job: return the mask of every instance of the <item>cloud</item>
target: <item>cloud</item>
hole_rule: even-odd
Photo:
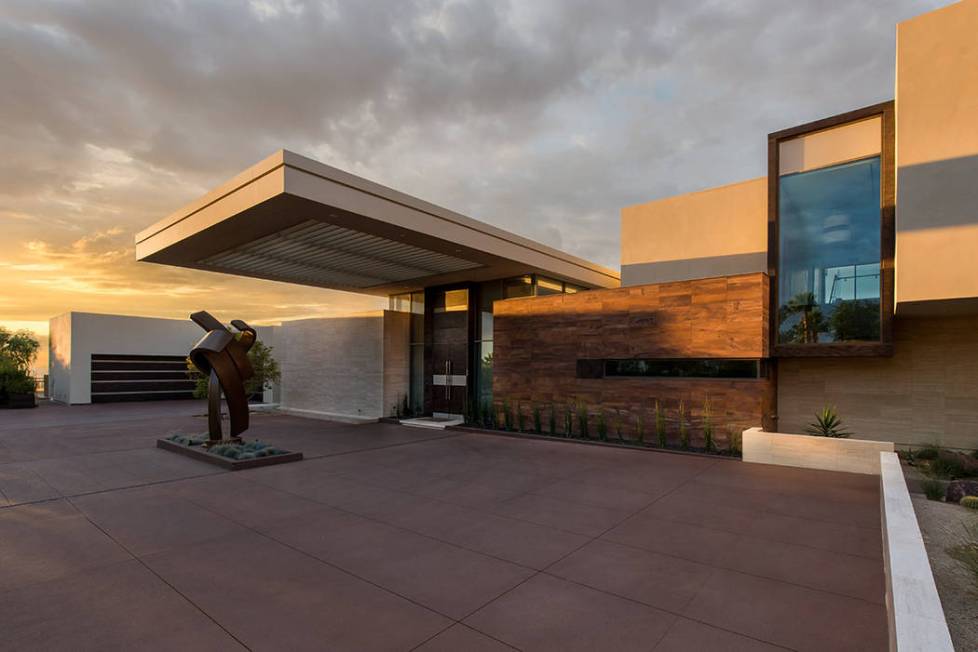
[[[624,205],[764,174],[767,132],[887,99],[893,94],[894,25],[943,1],[877,0],[854,3],[760,1],[537,0],[533,1],[396,0],[312,2],[300,0],[111,2],[107,0],[5,0],[0,9],[0,146],[8,154],[0,163],[0,216],[5,234],[0,256],[20,266],[7,269],[17,301],[10,319],[38,319],[79,306],[173,315],[212,300],[241,311],[311,303],[364,309],[365,298],[133,263],[132,235],[279,147],[286,147],[516,232],[614,267],[618,261],[618,210]],[[252,287],[262,303],[217,294],[233,287],[244,297]]]

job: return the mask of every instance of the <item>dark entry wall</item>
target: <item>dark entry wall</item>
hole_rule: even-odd
[[[648,437],[654,430],[654,407],[657,399],[667,420],[667,430],[675,437],[679,404],[683,400],[694,445],[701,435],[704,406],[708,402],[718,441],[723,445],[729,432],[763,424],[770,428],[775,398],[773,371],[768,364],[768,275],[757,273],[733,276],[495,302],[493,395],[497,412],[507,403],[514,411],[517,404],[528,419],[535,405],[544,413],[545,429],[551,404],[560,415],[567,406],[587,405],[593,434],[598,411],[603,411],[612,434],[614,422],[620,417],[626,436],[633,436],[640,416]]]

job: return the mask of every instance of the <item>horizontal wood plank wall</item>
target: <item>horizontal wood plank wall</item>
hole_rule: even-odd
[[[591,358],[766,358],[768,348],[768,275],[757,273],[743,275],[495,302],[493,393],[497,409],[506,401],[528,415],[535,405],[546,412],[551,404],[557,406],[558,416],[567,404],[586,403],[592,415],[591,431],[594,435],[594,413],[603,408],[611,436],[619,410],[626,436],[634,436],[640,414],[648,438],[654,434],[653,408],[657,399],[665,412],[673,440],[679,401],[684,401],[690,417],[693,446],[701,442],[701,421],[704,403],[709,399],[718,441],[723,445],[729,433],[768,423],[768,417],[773,412],[774,390],[773,379],[669,379],[633,377],[577,378],[576,360]]]

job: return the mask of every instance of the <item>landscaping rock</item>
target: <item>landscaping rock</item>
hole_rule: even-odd
[[[973,496],[978,495],[978,480],[954,480],[948,484],[945,498],[947,502],[957,504],[965,496]]]

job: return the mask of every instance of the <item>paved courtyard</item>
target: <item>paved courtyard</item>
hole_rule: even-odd
[[[153,448],[156,437],[175,431],[201,432],[206,428],[200,403],[58,407],[0,414],[0,648],[59,650],[511,650],[884,650],[887,642],[876,478],[744,464],[737,461],[418,429],[386,424],[354,426],[279,415],[255,415],[249,434],[307,454],[302,463],[230,473]]]

